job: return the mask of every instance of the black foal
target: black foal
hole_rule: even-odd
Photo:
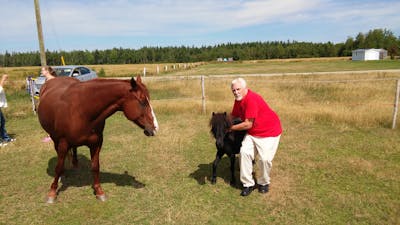
[[[216,146],[217,150],[216,157],[213,163],[211,183],[214,184],[216,183],[216,175],[217,165],[225,153],[229,157],[231,162],[230,168],[231,172],[231,179],[230,184],[234,186],[236,183],[234,172],[235,166],[235,160],[236,154],[239,154],[242,141],[247,131],[238,131],[228,132],[229,128],[234,124],[241,123],[240,119],[232,121],[231,117],[225,112],[223,113],[214,113],[213,111],[210,121],[211,132],[216,140]]]

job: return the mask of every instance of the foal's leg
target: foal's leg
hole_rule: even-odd
[[[95,146],[90,148],[91,158],[91,166],[94,180],[94,184],[93,186],[96,197],[98,199],[105,202],[106,198],[105,194],[101,187],[100,182],[99,173],[100,169],[99,162],[99,156],[102,144],[100,142],[99,146]]]
[[[73,153],[72,158],[72,160],[73,168],[76,169],[78,168],[78,163],[77,152],[77,148],[75,147],[73,148],[72,149],[72,155]]]
[[[216,175],[217,167],[223,155],[219,150],[216,155],[216,157],[214,161],[213,160],[212,174],[211,183],[214,184],[216,183]]]
[[[64,164],[65,158],[69,148],[67,142],[62,140],[61,140],[54,144],[57,155],[58,161],[57,159],[57,164],[55,168],[55,174],[53,182],[51,185],[50,190],[47,197],[47,203],[54,203],[55,200],[57,195],[58,181],[64,170]]]
[[[230,161],[231,163],[230,167],[231,173],[231,179],[230,184],[231,186],[235,186],[236,185],[235,172],[235,161],[236,157],[235,154],[232,154],[228,157],[230,157]]]

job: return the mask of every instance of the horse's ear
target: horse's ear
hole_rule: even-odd
[[[224,113],[225,117],[227,114],[225,111]]]
[[[137,86],[137,83],[133,77],[132,77],[130,81],[132,89],[135,90],[136,90]]]
[[[212,112],[213,117],[215,114],[215,112]]]
[[[136,81],[140,83],[142,83],[141,76],[139,74],[136,78]]]

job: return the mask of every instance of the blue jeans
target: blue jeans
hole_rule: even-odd
[[[11,139],[7,133],[6,128],[5,130],[5,125],[6,121],[1,109],[0,107],[0,136],[3,140],[4,141],[9,141]]]

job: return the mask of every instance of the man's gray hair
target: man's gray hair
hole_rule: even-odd
[[[246,81],[242,78],[237,78],[233,80],[231,84],[232,87],[233,84],[240,83],[242,87],[242,88],[246,88],[247,86],[247,85]]]

